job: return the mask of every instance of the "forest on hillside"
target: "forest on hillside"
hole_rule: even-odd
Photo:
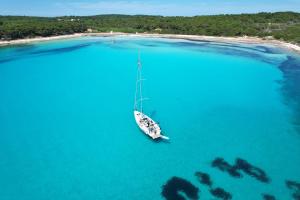
[[[189,17],[177,16],[171,17],[139,15],[107,15],[85,16],[42,17],[16,16],[0,16],[0,40],[8,40],[41,36],[43,37],[48,36],[61,35],[75,33],[80,33],[88,31],[99,32],[108,32],[110,31],[132,33],[138,32],[157,33],[201,35],[218,36],[246,36],[270,37],[300,44],[300,13],[290,12],[278,12],[274,13],[241,14],[229,15],[220,15],[198,16]]]

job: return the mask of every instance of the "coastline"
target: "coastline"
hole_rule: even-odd
[[[111,36],[140,36],[158,38],[181,39],[196,40],[202,41],[223,42],[239,43],[254,44],[267,45],[271,45],[288,50],[295,52],[300,54],[300,46],[286,42],[273,39],[264,39],[256,37],[247,37],[249,36],[241,37],[234,37],[212,36],[191,35],[169,34],[160,34],[140,33],[136,34],[128,33],[122,33],[117,32],[113,33],[78,33],[67,35],[56,36],[42,37],[31,38],[21,39],[6,41],[0,41],[0,47],[7,46],[26,44],[35,42],[39,42],[57,40],[68,39],[86,36],[100,36],[104,37]]]

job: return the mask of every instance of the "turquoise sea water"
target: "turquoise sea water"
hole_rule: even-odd
[[[213,182],[213,188],[219,187],[231,193],[232,199],[245,200],[263,199],[262,194],[270,194],[281,200],[293,199],[292,195],[295,191],[286,187],[286,180],[300,182],[300,91],[300,56],[269,46],[263,46],[134,37],[116,37],[114,43],[112,38],[85,37],[76,39],[47,42],[21,46],[0,48],[0,200],[53,200],[100,199],[137,199],[141,200],[166,199],[162,194],[163,186],[174,176],[184,179],[199,189],[198,193],[199,199],[218,199],[211,194],[208,187],[198,181],[195,172],[199,171],[209,174]],[[133,110],[137,54],[140,48],[144,78],[144,95],[150,99],[145,102],[145,112],[160,124],[164,134],[172,139],[168,142],[154,142],[140,132],[133,118]],[[241,158],[264,171],[270,180],[267,184],[241,171],[243,177],[233,177],[210,164],[219,156],[232,166],[237,158]],[[184,190],[178,193],[187,198]]]

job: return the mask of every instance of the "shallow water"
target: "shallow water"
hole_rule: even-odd
[[[292,199],[293,191],[286,186],[285,180],[300,182],[300,93],[300,57],[269,46],[262,46],[180,40],[158,39],[135,37],[116,37],[114,43],[112,38],[84,37],[75,39],[47,42],[0,49],[0,199],[8,200],[75,199],[166,199],[162,196],[163,186],[174,176],[184,179],[199,189],[198,194],[199,199],[215,199],[209,192],[208,186],[200,183],[194,173],[199,171],[209,174],[213,182],[212,188],[220,187],[231,193],[233,199],[263,199],[262,194],[270,194],[281,200]],[[159,122],[165,135],[172,139],[168,142],[154,142],[141,133],[135,123],[133,114],[137,52],[140,48],[143,65],[143,75],[147,79],[144,83],[144,93],[150,100],[145,102],[145,112]],[[243,170],[239,170],[243,177],[232,177],[227,172],[211,166],[212,161],[218,157],[222,158],[232,166],[237,158],[241,158],[264,171],[270,180],[266,183],[248,175]],[[188,196],[185,191],[181,191],[179,195]]]

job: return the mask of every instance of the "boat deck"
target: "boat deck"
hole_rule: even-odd
[[[134,113],[135,118],[136,122],[141,130],[147,135],[151,137],[153,139],[161,138],[166,137],[161,135],[161,130],[158,124],[148,116],[140,112],[135,110]]]

